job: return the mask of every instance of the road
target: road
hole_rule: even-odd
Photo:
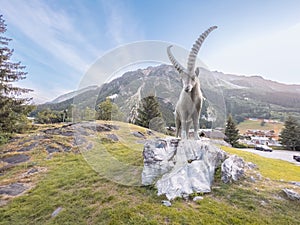
[[[277,150],[273,150],[273,152],[266,152],[253,149],[238,149],[240,150],[254,153],[264,157],[276,159],[279,159],[287,161],[295,164],[299,166],[300,166],[300,162],[297,162],[297,161],[293,159],[293,155],[299,155],[300,157],[300,152],[298,151],[294,152],[296,151]]]

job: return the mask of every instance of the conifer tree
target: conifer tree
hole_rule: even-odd
[[[291,116],[289,116],[285,122],[284,125],[284,127],[280,135],[280,141],[287,149],[296,150],[296,146],[300,146],[300,126],[296,119]]]
[[[162,118],[162,114],[159,107],[159,104],[156,97],[152,95],[151,95],[147,97],[146,97],[141,100],[139,108],[137,110],[138,113],[135,122],[137,125],[153,129],[157,131],[164,132],[165,130],[164,123]]]
[[[231,113],[228,117],[226,126],[225,130],[225,134],[226,136],[225,141],[229,143],[233,146],[236,146],[238,143],[239,135],[239,131],[236,126],[236,124],[231,115]]]
[[[19,132],[26,128],[25,124],[28,122],[27,117],[28,113],[32,110],[32,107],[28,105],[31,99],[26,98],[22,98],[21,95],[32,90],[16,87],[13,83],[26,78],[27,73],[22,70],[26,67],[21,65],[21,62],[12,62],[11,58],[14,51],[7,46],[12,39],[2,36],[6,31],[6,26],[5,21],[0,14],[0,139],[4,140],[3,137],[14,132]]]

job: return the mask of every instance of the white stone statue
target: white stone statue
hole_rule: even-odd
[[[202,94],[200,88],[200,82],[198,77],[199,73],[199,69],[198,66],[195,71],[195,64],[197,55],[202,44],[210,32],[217,28],[217,26],[213,26],[208,29],[203,33],[200,36],[196,41],[191,50],[189,55],[187,64],[187,68],[184,68],[175,58],[171,52],[172,45],[167,48],[168,57],[180,75],[183,84],[183,88],[176,106],[175,111],[176,137],[181,137],[181,139],[187,139],[189,134],[189,129],[192,121],[193,122],[194,132],[194,137],[197,141],[200,138],[197,132],[199,127],[199,120],[203,99]]]

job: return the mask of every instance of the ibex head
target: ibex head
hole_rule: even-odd
[[[208,29],[203,33],[201,34],[194,44],[191,50],[189,55],[187,64],[187,68],[184,68],[175,58],[171,52],[170,48],[171,49],[172,45],[167,48],[168,57],[180,75],[183,82],[183,89],[187,92],[191,92],[197,81],[199,73],[199,68],[197,67],[195,71],[195,64],[197,55],[202,44],[210,32],[217,28],[217,26],[213,26]]]

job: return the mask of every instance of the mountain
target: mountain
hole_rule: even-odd
[[[283,120],[287,113],[291,113],[300,120],[300,85],[289,85],[267,80],[259,76],[241,76],[212,71],[201,68],[200,75],[201,88],[206,99],[203,107],[202,116],[204,120],[212,122],[214,127],[219,126],[223,126],[229,113],[239,122],[248,117],[269,118]],[[181,90],[182,86],[178,73],[174,70],[173,66],[167,65],[154,66],[124,73],[121,77],[104,84],[100,87],[94,86],[64,95],[56,99],[50,103],[38,106],[38,110],[45,108],[60,110],[65,110],[71,103],[83,109],[87,107],[94,108],[107,97],[112,96],[115,104],[117,104],[128,119],[133,117],[141,99],[145,97],[153,94],[157,96],[165,120],[168,125],[174,125],[174,117],[173,112]],[[58,100],[65,100],[60,102]]]
[[[240,76],[215,72],[211,72],[220,83],[225,99],[228,112],[233,114],[238,121],[245,117],[273,118],[283,120],[287,113],[291,113],[300,120],[300,85],[288,85],[269,80],[267,80],[260,76]]]
[[[49,104],[53,104],[62,102],[67,100],[73,98],[78,95],[91,90],[94,90],[100,87],[97,86],[95,85],[93,86],[89,86],[85,88],[81,89],[77,91],[70,92],[66,94],[64,94],[56,98],[50,102],[47,103]]]

